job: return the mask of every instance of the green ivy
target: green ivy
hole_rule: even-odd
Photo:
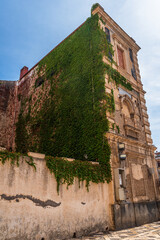
[[[8,160],[9,162],[10,160],[12,165],[17,164],[15,165],[19,166],[19,161],[20,157],[23,157],[24,158],[26,163],[33,167],[34,167],[35,171],[36,170],[36,166],[34,162],[32,157],[25,154],[22,155],[22,153],[18,153],[5,151],[0,151],[0,162],[2,162],[2,164],[6,164],[4,163]],[[27,160],[26,158],[27,156]]]
[[[107,93],[106,98],[106,103],[108,112],[112,113],[115,112],[115,107],[114,94],[113,89],[111,89],[111,93]]]
[[[18,120],[16,124],[16,136],[15,140],[16,146],[16,150],[17,152],[26,153],[28,149],[28,134],[26,128],[26,118],[24,116],[23,112],[21,111],[18,117]]]
[[[105,25],[106,23],[102,18],[101,16],[100,18],[101,22]]]
[[[113,89],[110,96],[105,92],[105,74],[107,73],[110,80],[114,81],[118,87],[119,83],[131,91],[131,86],[112,66],[114,62],[110,55],[115,55],[111,44],[107,42],[106,35],[99,25],[99,18],[97,14],[87,19],[84,24],[44,58],[38,65],[38,73],[39,77],[44,79],[42,91],[34,105],[29,100],[24,104],[21,105],[21,110],[16,127],[16,141],[17,151],[23,152],[30,151],[45,153],[47,155],[57,156],[61,158],[65,157],[82,160],[71,163],[62,159],[56,158],[47,158],[47,165],[51,172],[54,172],[59,190],[59,184],[65,182],[69,185],[73,183],[74,177],[78,177],[80,181],[86,180],[87,189],[90,181],[97,182],[111,181],[110,152],[110,147],[105,136],[109,128],[109,123],[106,117],[106,111],[114,112],[115,108]],[[103,62],[103,56],[109,57],[110,65]],[[95,166],[87,162],[90,161],[98,161],[99,165]],[[36,79],[34,91],[41,85]],[[47,94],[45,88],[47,85]],[[93,5],[92,12],[95,7]],[[42,107],[38,108],[39,104]]]
[[[112,130],[115,130],[115,123],[112,123]]]
[[[109,78],[109,81],[113,81],[115,82],[117,87],[120,85],[124,86],[127,89],[131,91],[132,91],[132,87],[130,83],[128,82],[127,81],[125,77],[121,75],[118,71],[108,64],[106,64],[106,72]]]
[[[91,12],[91,16],[92,14],[92,13],[94,10],[95,9],[99,6],[99,3],[96,3],[92,5]]]
[[[96,183],[105,182],[110,182],[111,175],[110,170],[110,166],[108,162],[108,165],[95,165],[87,161],[83,162],[85,161],[74,160],[71,162],[66,160],[62,158],[46,157],[46,164],[49,169],[51,173],[54,173],[57,183],[57,191],[59,194],[59,188],[60,184],[62,184],[66,183],[68,189],[68,186],[73,184],[75,176],[77,179],[78,177],[79,183],[84,181],[85,179],[86,183],[86,187],[88,191],[89,189],[89,183],[92,182]]]
[[[117,130],[118,134],[120,133],[120,129],[118,125],[116,125]]]
[[[106,97],[105,88],[105,78],[104,76],[106,67],[102,59],[103,57],[102,52],[108,53],[108,45],[106,42],[105,33],[98,27],[98,14],[88,19],[85,24],[40,62],[39,67],[39,75],[45,66],[45,70],[43,78],[48,80],[50,83],[49,97],[46,98],[40,111],[34,119],[31,129],[38,126],[35,139],[39,139],[38,148],[34,150],[50,155],[62,157],[65,156],[77,159],[86,160],[84,156],[87,155],[89,161],[109,162],[110,156],[110,148],[104,134],[108,131],[108,121],[106,118],[106,113],[107,107],[103,101]],[[33,131],[31,131],[30,138],[33,138]]]

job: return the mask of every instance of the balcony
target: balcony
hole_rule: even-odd
[[[138,140],[139,136],[140,128],[141,124],[140,126],[140,122],[136,121],[138,122],[135,123],[133,118],[129,118],[125,116],[124,117],[124,127],[126,136],[133,139]]]
[[[127,126],[135,127],[134,124],[134,123],[133,119],[128,117],[124,116],[124,125]]]

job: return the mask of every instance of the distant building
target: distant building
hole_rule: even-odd
[[[156,151],[155,154],[155,159],[157,163],[157,166],[159,177],[160,180],[160,152]]]

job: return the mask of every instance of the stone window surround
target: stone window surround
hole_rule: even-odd
[[[126,60],[125,53],[125,49],[123,48],[119,45],[116,46],[117,54],[117,61],[118,65],[121,69],[126,70]],[[119,57],[119,51],[123,52],[122,53],[123,63],[123,68],[120,64]]]

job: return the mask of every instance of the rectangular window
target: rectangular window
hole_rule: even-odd
[[[107,41],[110,43],[111,42],[110,37],[110,32],[108,28],[106,27],[105,26],[105,30]]]
[[[125,187],[125,174],[124,169],[119,169],[119,183],[120,187]]]
[[[132,49],[129,48],[129,53],[131,61],[133,62],[133,54]]]
[[[106,37],[109,44],[110,43],[111,43],[110,35],[110,31],[106,26],[105,28]],[[112,54],[109,50],[108,56],[109,60],[112,60]]]
[[[133,63],[132,66],[131,73],[134,79],[137,80],[135,68]]]
[[[119,183],[121,187],[123,187],[122,178],[122,172],[119,172]]]
[[[137,80],[135,68],[133,58],[133,53],[132,49],[129,48],[129,53],[130,59],[132,63],[131,73],[134,79]]]
[[[117,48],[118,56],[119,66],[123,68],[124,69],[125,68],[124,63],[124,58],[123,54],[124,54],[123,50],[122,50],[119,48]]]

